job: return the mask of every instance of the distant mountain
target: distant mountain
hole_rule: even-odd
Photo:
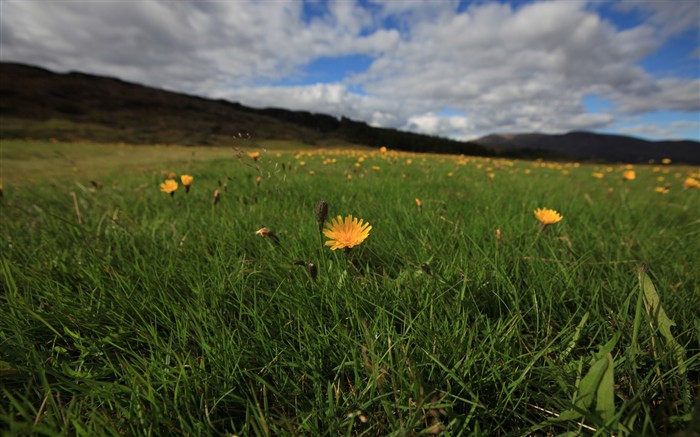
[[[57,139],[67,141],[84,140],[141,144],[168,144],[229,146],[275,140],[295,142],[315,146],[350,145],[381,146],[408,151],[509,157],[640,162],[668,157],[677,162],[700,164],[700,143],[691,141],[668,141],[652,142],[629,137],[580,132],[557,135],[532,134],[490,135],[471,142],[465,142],[385,128],[372,127],[363,122],[304,111],[294,111],[278,108],[254,109],[234,102],[210,99],[148,87],[116,79],[75,72],[60,74],[38,67],[14,63],[0,62],[0,138]]]
[[[514,134],[496,134],[483,137],[473,141],[497,153],[508,154],[518,150],[536,150],[550,153],[559,157],[576,160],[593,160],[617,162],[646,162],[650,160],[659,161],[664,158],[669,158],[673,161],[691,164],[700,164],[700,143],[688,140],[672,141],[649,141],[637,138],[619,135],[601,134],[579,131],[553,135],[532,133]]]

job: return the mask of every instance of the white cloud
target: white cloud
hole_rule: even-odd
[[[700,110],[700,79],[695,80],[668,78],[653,81],[649,80],[637,82],[635,92],[621,93],[614,93],[613,98],[618,104],[623,112],[634,113],[651,112],[661,110],[683,111],[691,112]]]
[[[684,139],[676,134],[677,130],[655,123],[650,123],[648,124],[641,124],[630,127],[626,127],[618,128],[618,131],[624,134],[628,134],[634,136],[642,136],[656,138],[662,138],[672,140],[677,140]]]
[[[646,23],[620,31],[588,2],[563,0],[530,3],[516,7],[503,3],[477,2],[457,13],[457,1],[425,2],[371,1],[366,5],[347,0],[313,3],[317,15],[305,16],[303,2],[260,2],[252,0],[229,2],[167,1],[91,2],[3,0],[0,18],[0,54],[3,59],[42,65],[52,69],[89,71],[189,93],[236,100],[255,107],[276,106],[342,115],[375,125],[406,129],[467,140],[493,132],[534,131],[561,132],[573,129],[603,129],[615,126],[618,116],[663,110],[700,111],[700,80],[667,77],[658,80],[640,66],[640,61],[663,45],[663,39],[697,25],[697,1],[637,2],[621,6],[647,15]],[[370,56],[374,60],[368,70],[331,83],[291,86],[282,85],[285,78],[302,76],[305,65],[320,57],[338,57],[357,54]],[[600,113],[588,112],[581,101],[588,94],[602,95],[615,106]],[[381,28],[384,21],[394,22],[394,28]],[[455,114],[445,116],[445,108],[451,108]]]
[[[637,11],[644,15],[658,30],[661,36],[672,36],[690,29],[696,28],[700,26],[700,4],[695,0],[656,0],[650,1],[626,0],[616,4],[617,8],[624,11]]]

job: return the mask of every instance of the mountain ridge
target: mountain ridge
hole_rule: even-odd
[[[578,131],[563,134],[509,133],[492,134],[472,141],[461,141],[386,128],[373,127],[364,122],[323,114],[279,108],[254,108],[222,99],[212,99],[155,88],[114,78],[79,72],[57,73],[41,67],[0,61],[0,138],[24,138],[137,143],[176,143],[186,145],[235,145],[252,134],[251,145],[257,140],[276,140],[300,142],[312,146],[349,145],[382,146],[406,151],[462,154],[469,155],[627,162],[643,162],[665,158],[690,164],[700,164],[700,143],[688,140],[674,141],[649,141],[627,136]]]
[[[690,164],[700,164],[700,143],[689,140],[676,140],[650,141],[638,138],[621,135],[596,133],[585,131],[574,131],[562,134],[521,133],[517,134],[494,134],[483,137],[474,141],[497,152],[513,149],[521,149],[536,148],[543,151],[562,151],[562,144],[566,144],[565,154],[574,159],[608,161],[619,162],[646,162],[650,160],[658,161],[665,158]]]

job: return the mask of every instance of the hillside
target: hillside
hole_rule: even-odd
[[[240,145],[243,137],[250,144],[267,140],[282,140],[316,146],[348,145],[384,146],[407,151],[514,157],[610,161],[615,162],[644,162],[669,157],[675,162],[700,164],[700,143],[692,141],[667,141],[653,142],[631,137],[580,132],[557,135],[534,134],[490,135],[471,142],[464,142],[384,128],[372,127],[363,122],[321,114],[277,108],[258,109],[223,100],[215,100],[158,89],[111,78],[75,72],[60,74],[34,66],[2,62],[0,66],[0,138],[56,139],[66,141],[84,140],[138,144],[224,145]]]
[[[251,135],[251,142],[266,140],[288,140],[316,146],[355,144],[375,147],[386,146],[402,150],[489,155],[487,150],[474,144],[389,129],[375,128],[363,123],[344,118],[338,119],[328,115],[274,108],[257,109],[226,101],[209,99],[152,88],[115,79],[80,73],[57,74],[41,68],[13,63],[0,63],[0,138],[23,138],[71,140],[116,141],[135,144],[158,143],[176,143],[186,145],[225,145],[240,144],[240,137]]]

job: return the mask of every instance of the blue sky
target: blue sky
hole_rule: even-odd
[[[585,0],[533,1],[379,0],[295,1],[273,0],[197,1],[193,0],[81,1],[0,0],[0,59],[43,66],[56,71],[83,71],[207,97],[222,98],[257,107],[281,107],[349,117],[375,125],[467,140],[493,133],[535,132],[556,133],[584,130],[631,135],[651,139],[700,139],[700,0],[633,1]]]

